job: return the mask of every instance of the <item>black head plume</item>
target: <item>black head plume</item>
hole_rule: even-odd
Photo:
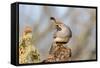
[[[54,21],[56,24],[56,19],[54,17],[50,17],[50,20]]]
[[[55,20],[55,18],[54,17],[50,17],[51,20]]]
[[[50,17],[50,21],[51,20],[57,21],[56,20],[54,17]]]

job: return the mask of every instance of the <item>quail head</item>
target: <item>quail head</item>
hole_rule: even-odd
[[[53,17],[50,18],[51,22],[53,22],[56,27],[56,33],[55,31],[53,38],[54,36],[54,42],[59,43],[65,43],[63,44],[68,43],[69,39],[72,37],[72,33],[70,28],[68,26],[61,22],[57,20]]]

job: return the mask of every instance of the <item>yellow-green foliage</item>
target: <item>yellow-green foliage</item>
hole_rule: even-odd
[[[19,44],[19,62],[20,64],[29,63],[38,63],[40,60],[40,56],[38,51],[35,47],[32,42],[32,32],[25,33],[25,31],[23,35],[20,39]]]

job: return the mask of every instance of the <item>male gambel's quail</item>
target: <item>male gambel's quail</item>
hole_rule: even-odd
[[[72,36],[72,33],[70,28],[63,23],[57,20],[53,17],[50,18],[51,22],[55,24],[57,30],[56,31],[54,34],[54,42],[59,43],[60,42],[61,43],[65,43],[66,44]]]
[[[63,23],[57,20],[53,17],[50,18],[50,19],[53,24],[55,24],[56,28],[56,32],[54,34],[53,38],[53,42],[50,49],[48,58],[43,62],[57,62],[66,61],[70,61],[71,55],[71,49],[67,47],[63,46],[64,44],[68,43],[71,37],[72,37],[72,33],[69,27],[67,26]]]
[[[67,26],[63,23],[57,20],[53,17],[50,18],[50,19],[52,23],[54,23],[56,27],[56,33],[55,31],[53,38],[54,36],[53,43],[50,49],[49,54],[53,54],[55,49],[57,46],[58,45],[60,44],[61,45],[68,43],[69,39],[72,37],[72,33],[69,27]]]

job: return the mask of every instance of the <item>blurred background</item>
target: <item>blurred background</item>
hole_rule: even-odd
[[[66,46],[70,47],[72,51],[72,59],[73,61],[82,60],[91,60],[96,59],[96,9],[90,8],[85,8],[71,7],[49,6],[32,5],[21,5],[20,3],[19,10],[19,37],[21,37],[25,27],[28,26],[30,26],[33,30],[33,42],[36,48],[39,50],[41,58],[41,61],[47,58],[49,51],[50,48],[52,44],[53,40],[53,35],[54,29],[53,25],[50,21],[50,17],[52,16],[63,22],[65,24],[71,28],[72,32],[72,37],[69,42],[69,43],[64,46]]]

